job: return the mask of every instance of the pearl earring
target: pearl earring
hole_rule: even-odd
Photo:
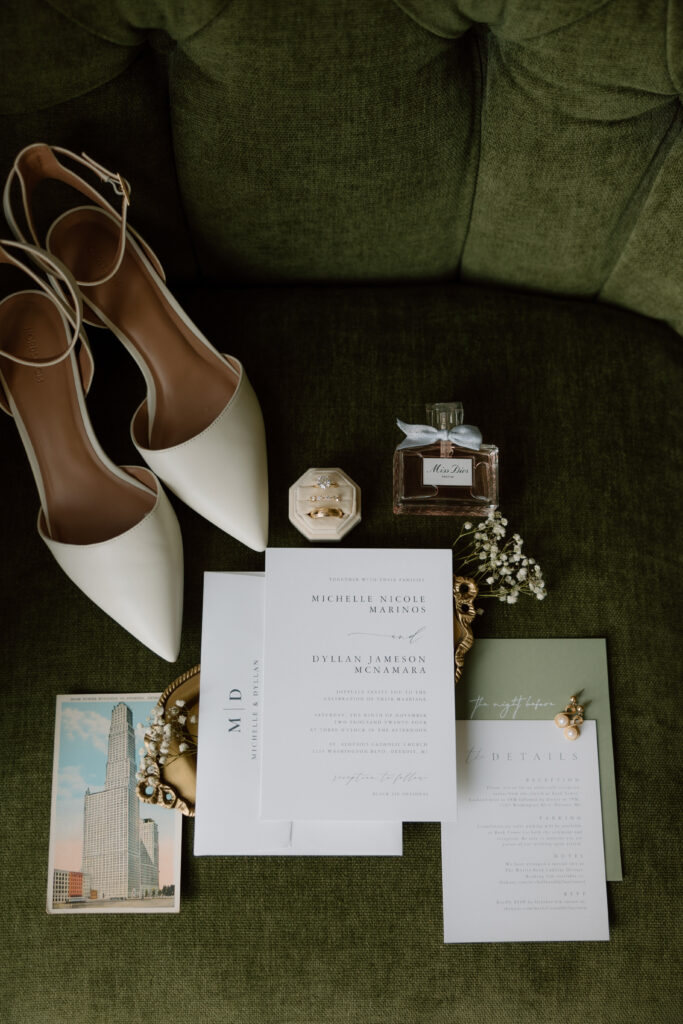
[[[564,711],[557,714],[554,718],[555,723],[558,728],[562,728],[566,739],[572,741],[576,740],[580,734],[579,726],[584,722],[583,715],[584,707],[577,703],[576,697],[572,696]]]

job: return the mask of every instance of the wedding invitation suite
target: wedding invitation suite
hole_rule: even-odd
[[[261,797],[261,817],[300,820],[432,821],[452,819],[455,813],[455,762],[452,561],[451,550],[333,549],[289,548],[266,551],[266,622]]]
[[[463,676],[456,689],[456,715],[458,719],[492,719],[511,722],[521,719],[549,720],[564,707],[573,693],[586,708],[586,717],[596,721],[606,870],[607,880],[621,880],[622,876],[607,664],[606,641],[600,638],[556,639],[477,639],[467,659]]]
[[[445,943],[609,939],[595,721],[584,721],[578,740],[569,743],[550,719],[543,721],[501,721],[471,720],[458,722],[458,822],[442,823],[442,858]]]
[[[261,709],[263,686],[264,582],[263,574],[205,573],[201,665],[201,679],[194,853],[198,855],[400,855],[402,851],[402,825],[394,822],[259,820]],[[277,685],[278,670],[275,665],[273,685]]]

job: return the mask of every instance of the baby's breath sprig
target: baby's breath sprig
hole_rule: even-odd
[[[541,569],[536,560],[523,554],[523,541],[518,532],[506,540],[507,519],[499,512],[491,510],[484,521],[475,525],[468,520],[464,523],[453,545],[455,564],[461,573],[470,577],[477,583],[480,597],[494,597],[507,604],[514,604],[523,593],[543,601],[547,592]]]
[[[179,699],[164,708],[157,704],[149,714],[145,735],[146,749],[140,750],[141,764],[136,774],[137,782],[151,780],[160,776],[162,766],[166,765],[187,754],[197,754],[197,740],[188,730],[188,724],[195,724],[198,717],[194,714],[188,717],[185,701]],[[172,745],[177,749],[177,753],[172,752]]]

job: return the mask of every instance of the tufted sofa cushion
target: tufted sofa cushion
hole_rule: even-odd
[[[108,6],[87,0],[12,0],[3,8],[6,87],[3,97],[2,172],[18,148],[37,138],[90,150],[97,159],[121,169],[134,183],[134,222],[148,233],[174,274],[256,282],[452,280],[457,276],[527,289],[601,298],[668,320],[683,331],[683,258],[680,237],[683,229],[681,103],[683,16],[680,4],[666,0],[552,0],[537,6],[510,0],[341,0],[284,4],[215,0],[120,0]]]
[[[36,494],[27,461],[6,416],[0,423],[4,481],[12,482],[0,503],[3,702],[0,891],[5,940],[0,962],[2,1024],[127,1024],[139,1020],[198,1024],[675,1024],[680,1006],[680,965],[675,937],[680,913],[680,852],[676,831],[680,745],[680,613],[676,603],[682,577],[675,516],[681,480],[681,340],[667,327],[622,309],[480,286],[182,287],[178,297],[211,339],[229,330],[231,350],[243,354],[264,409],[269,447],[271,545],[306,545],[288,521],[287,488],[309,465],[341,465],[362,487],[363,521],[349,537],[351,547],[449,547],[458,528],[450,517],[393,516],[391,456],[399,435],[394,417],[419,415],[423,400],[442,395],[463,396],[467,415],[501,446],[502,507],[542,565],[549,585],[548,601],[487,602],[475,635],[504,637],[607,637],[624,881],[609,885],[611,942],[442,945],[439,825],[406,825],[403,858],[193,858],[191,822],[185,824],[181,915],[49,916],[44,913],[55,693],[158,691],[199,660],[203,570],[262,570],[264,560],[175,501],[187,556],[183,646],[177,668],[150,653],[86,600],[49,558],[35,530]],[[142,380],[122,346],[92,329],[97,366],[89,403],[103,447],[120,461],[137,461],[128,436],[129,418],[141,398]]]
[[[522,287],[604,298],[654,316],[664,315],[683,330],[683,151],[681,93],[683,89],[683,5],[667,0],[554,0],[538,5],[512,0],[398,0],[427,29],[444,38],[459,39],[465,27],[485,24],[489,31],[478,35],[485,69],[481,113],[481,153],[471,222],[462,257],[462,276]]]
[[[76,590],[47,554],[35,530],[37,492],[13,422],[0,416],[3,676],[2,807],[0,1005],[3,1024],[127,1024],[139,1018],[207,1024],[566,1024],[572,1022],[672,1024],[680,1015],[678,807],[680,592],[681,344],[671,328],[635,313],[583,300],[597,296],[681,324],[680,1],[636,0],[126,0],[6,0],[0,7],[0,177],[23,145],[39,139],[87,152],[133,182],[132,220],[164,258],[180,301],[209,338],[243,359],[264,409],[269,450],[271,545],[306,544],[287,519],[287,489],[308,465],[342,465],[363,488],[363,521],[353,535],[353,546],[449,547],[455,533],[449,517],[395,517],[390,500],[395,415],[416,421],[426,400],[462,397],[468,415],[501,450],[502,506],[544,568],[550,592],[544,604],[489,602],[476,637],[607,637],[624,881],[609,886],[611,942],[442,945],[439,826],[406,825],[401,858],[193,858],[191,822],[184,827],[182,914],[50,917],[43,910],[47,867],[55,693],[163,691],[176,671],[126,634]],[[138,462],[128,424],[145,388],[121,344],[95,328],[89,331],[97,367],[88,402],[98,438],[117,463]],[[263,559],[175,501],[185,544],[185,615],[179,672],[200,660],[203,570],[259,571]],[[526,289],[571,293],[579,298],[527,294]]]

